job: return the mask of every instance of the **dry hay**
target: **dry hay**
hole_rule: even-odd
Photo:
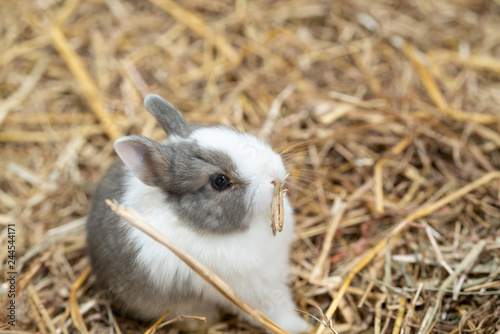
[[[500,172],[500,85],[500,11],[496,2],[479,0],[398,2],[361,0],[351,1],[184,1],[67,0],[3,1],[0,10],[0,143],[2,152],[0,183],[0,263],[7,278],[7,224],[16,223],[17,325],[4,332],[76,333],[75,322],[93,332],[139,333],[147,330],[139,324],[113,316],[105,299],[94,291],[85,251],[84,223],[94,185],[115,157],[111,139],[128,132],[161,139],[162,132],[141,105],[144,95],[150,92],[159,93],[185,112],[188,121],[209,124],[222,122],[262,136],[279,152],[290,147],[291,180],[297,185],[291,194],[299,230],[292,255],[293,287],[300,308],[326,323],[333,314],[332,326],[341,333],[420,333],[497,332],[500,328]],[[228,317],[212,329],[224,332],[251,332],[248,326]],[[5,283],[0,298],[4,316],[7,299]],[[168,325],[158,332],[176,333]],[[317,333],[330,331],[320,324]]]

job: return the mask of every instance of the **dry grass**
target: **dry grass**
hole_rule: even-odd
[[[188,121],[209,124],[221,122],[264,137],[279,153],[287,148],[296,153],[286,157],[295,186],[291,194],[296,213],[298,233],[292,256],[293,287],[300,309],[333,326],[339,333],[494,333],[500,330],[500,10],[497,2],[480,0],[397,2],[360,0],[350,1],[218,1],[35,0],[4,1],[0,7],[0,172],[0,262],[6,278],[8,223],[16,223],[17,327],[2,326],[7,299],[5,285],[0,286],[0,332],[68,333],[86,330],[90,333],[145,333],[149,328],[113,315],[105,299],[94,291],[85,250],[84,223],[94,185],[115,158],[111,139],[130,132],[160,139],[163,132],[141,105],[146,93],[160,94],[184,112]],[[211,332],[254,332],[251,328],[229,317],[213,327]],[[173,334],[179,330],[166,326],[156,331]],[[331,331],[319,324],[315,333]]]

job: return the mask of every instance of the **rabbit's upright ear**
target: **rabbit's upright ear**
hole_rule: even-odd
[[[168,146],[161,145],[154,141],[145,137],[133,135],[133,136],[122,137],[115,141],[114,146],[115,150],[129,170],[140,180],[145,184],[149,186],[159,186],[163,177],[168,174],[170,167],[167,161],[168,156],[170,151]]]
[[[176,135],[182,137],[187,137],[189,134],[188,128],[188,124],[184,118],[178,110],[168,102],[161,97],[153,94],[150,94],[145,97],[144,104],[146,108],[156,119],[160,125],[168,135]]]

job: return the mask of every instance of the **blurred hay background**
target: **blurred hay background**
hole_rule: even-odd
[[[500,109],[500,2],[487,0],[355,1],[289,0],[137,1],[113,0],[21,0],[0,2],[0,262],[6,278],[8,223],[16,223],[17,327],[4,326],[7,284],[1,284],[1,332],[71,333],[77,331],[71,319],[69,296],[73,284],[87,266],[84,225],[93,187],[115,157],[112,138],[132,132],[158,139],[164,135],[141,105],[146,93],[159,93],[184,112],[189,121],[207,124],[224,123],[261,136],[279,152],[299,143],[288,163],[294,171],[293,203],[297,213],[298,234],[292,257],[294,292],[301,309],[321,318],[316,302],[340,333],[497,333],[500,329]],[[107,332],[138,333],[146,331],[140,324],[113,317],[105,300],[92,289],[92,276],[76,291],[86,328],[93,333]],[[244,324],[227,317],[210,332],[256,332]],[[159,332],[176,333],[178,329],[164,328]]]

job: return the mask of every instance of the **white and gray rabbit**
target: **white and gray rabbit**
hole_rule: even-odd
[[[308,324],[294,310],[295,306],[286,280],[289,273],[289,252],[294,233],[294,222],[290,203],[284,198],[284,231],[273,237],[270,225],[270,207],[275,181],[285,177],[286,171],[280,155],[274,153],[270,147],[255,137],[224,126],[204,126],[189,124],[173,106],[157,95],[147,95],[144,105],[156,119],[168,135],[168,139],[159,143],[141,136],[129,136],[118,139],[114,146],[122,161],[112,165],[97,187],[87,223],[90,260],[99,286],[110,292],[114,306],[133,318],[145,321],[154,321],[170,309],[172,315],[192,315],[205,316],[209,320],[216,321],[220,307],[228,310],[255,325],[255,321],[235,307],[166,248],[120,219],[105,204],[104,199],[116,199],[124,206],[131,207],[175,244],[210,268],[234,289],[246,302],[260,310],[280,326],[291,333],[298,333],[308,329]]]

